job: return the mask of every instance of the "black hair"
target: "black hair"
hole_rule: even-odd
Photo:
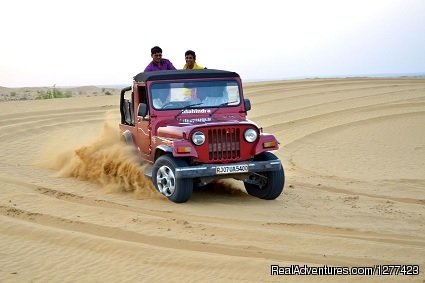
[[[191,50],[187,50],[185,53],[185,56],[190,55],[192,55],[195,60],[196,60],[196,56],[195,52]]]
[[[159,46],[155,46],[151,48],[151,55],[158,53],[162,53],[162,50]]]

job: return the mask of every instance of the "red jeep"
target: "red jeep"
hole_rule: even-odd
[[[277,198],[283,190],[285,178],[281,161],[269,151],[278,149],[278,142],[273,135],[264,133],[255,123],[246,119],[247,112],[251,107],[249,100],[243,98],[242,81],[236,72],[208,69],[202,70],[183,70],[148,72],[140,73],[134,77],[133,86],[122,89],[120,100],[121,122],[119,126],[124,141],[136,147],[140,156],[148,164],[144,174],[151,178],[156,188],[170,200],[177,203],[186,202],[192,195],[193,187],[203,186],[215,180],[226,178],[233,178],[243,181],[247,192],[251,195],[268,200]]]

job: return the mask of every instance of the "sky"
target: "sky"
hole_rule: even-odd
[[[118,1],[102,0],[2,0],[0,6],[0,86],[7,87],[104,85],[131,84],[133,76],[142,71],[151,61],[150,48],[158,44],[163,50],[163,57],[169,59],[179,70],[184,64],[184,52],[189,49],[197,53],[197,63],[208,68],[234,71],[240,74],[243,81],[384,74],[425,73],[425,0],[284,0],[242,1],[220,0],[208,1],[186,0],[138,1],[122,0]]]

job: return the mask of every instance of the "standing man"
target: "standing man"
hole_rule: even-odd
[[[176,69],[173,65],[168,59],[162,58],[162,49],[158,46],[154,46],[151,50],[151,54],[152,60],[150,64],[145,68],[144,72],[156,71],[167,70],[176,70]]]
[[[191,50],[187,50],[185,53],[185,59],[186,63],[183,67],[183,69],[187,70],[194,69],[203,69],[205,68],[201,66],[196,63],[196,56],[195,52]]]

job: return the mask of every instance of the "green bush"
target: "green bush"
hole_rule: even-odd
[[[49,89],[46,93],[42,92],[41,93],[37,99],[46,99],[61,98],[65,98],[72,97],[72,92],[70,91],[63,92],[57,89],[53,89],[52,91],[50,90]]]

